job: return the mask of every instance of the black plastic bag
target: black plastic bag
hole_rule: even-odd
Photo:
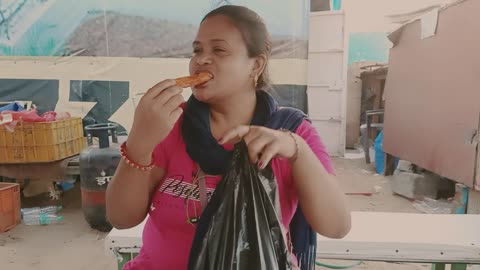
[[[241,142],[235,146],[232,165],[218,185],[198,224],[190,255],[188,267],[189,270],[226,270],[230,269],[247,270],[282,270],[293,269],[280,217],[281,213],[276,182],[270,166],[260,172],[256,165],[250,162],[245,144]]]

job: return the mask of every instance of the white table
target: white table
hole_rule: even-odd
[[[352,228],[349,234],[343,239],[331,239],[318,235],[317,257],[321,259],[334,259],[372,261],[397,262],[432,263],[435,270],[444,269],[446,264],[452,264],[452,270],[466,269],[466,264],[480,264],[480,215],[438,215],[376,212],[352,212]],[[124,230],[113,229],[105,239],[105,246],[108,252],[114,251],[117,255],[122,254],[123,259],[130,257],[123,254],[137,254],[142,244],[142,233],[145,221],[132,229]]]
[[[352,212],[352,228],[349,234],[343,239],[330,239],[318,235],[317,256],[324,259],[361,260],[368,261],[401,262],[432,263],[435,269],[443,269],[446,264],[452,264],[453,269],[465,269],[467,264],[480,264],[480,215],[442,215],[372,212]]]

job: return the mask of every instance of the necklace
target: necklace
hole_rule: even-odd
[[[200,217],[197,212],[197,208],[193,200],[194,217],[190,217],[189,208],[189,203],[195,190],[198,190],[199,192],[200,201],[202,209],[203,210],[206,205],[206,193],[205,180],[207,175],[204,174],[198,165],[198,169],[195,175],[191,186],[187,192],[185,200],[186,210],[187,223],[193,225],[199,222]]]

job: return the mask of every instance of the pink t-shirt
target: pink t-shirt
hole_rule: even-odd
[[[195,189],[188,202],[188,217],[187,213],[186,196],[192,188],[197,187],[191,183],[195,176],[198,166],[188,155],[181,133],[181,118],[176,124],[170,134],[155,148],[153,156],[157,166],[166,170],[166,175],[154,195],[151,204],[147,221],[143,233],[143,245],[139,255],[134,259],[125,265],[124,270],[186,269],[190,250],[195,231],[195,227],[187,222],[187,218],[199,216],[201,208],[199,198],[199,192]],[[292,180],[291,168],[287,159],[272,159],[272,168],[277,181],[280,201],[282,222],[287,230],[298,204],[298,198]],[[329,173],[334,174],[334,171],[331,160],[316,130],[308,121],[303,121],[295,132],[306,141]],[[209,199],[217,184],[221,180],[221,176],[206,176],[207,195]]]

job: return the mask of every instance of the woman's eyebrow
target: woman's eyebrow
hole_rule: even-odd
[[[224,43],[229,44],[226,40],[222,39],[212,39],[208,41],[211,43],[217,42],[221,42]],[[201,45],[203,43],[197,40],[193,41],[192,44],[193,46],[197,45]]]
[[[226,40],[222,39],[212,39],[209,41],[213,43],[214,42],[223,42],[228,44],[228,42]]]

